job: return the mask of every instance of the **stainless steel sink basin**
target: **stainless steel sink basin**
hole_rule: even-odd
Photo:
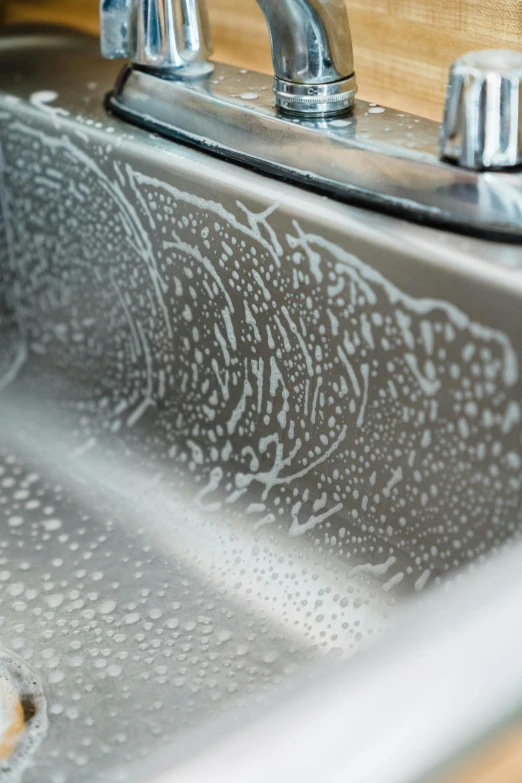
[[[256,708],[263,711],[316,660],[327,673],[353,665],[341,663],[394,626],[402,601],[428,588],[442,587],[515,542],[522,523],[520,385],[522,257],[519,247],[460,237],[336,203],[130,127],[105,112],[102,101],[116,74],[89,40],[50,35],[11,37],[0,45],[0,402],[0,643],[33,671],[45,691],[50,726],[24,771],[24,782],[151,780],[153,759],[173,742],[184,757],[199,727],[225,724],[232,734]]]

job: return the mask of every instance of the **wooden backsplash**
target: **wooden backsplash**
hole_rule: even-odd
[[[364,98],[436,118],[441,116],[448,67],[451,61],[467,50],[491,47],[522,48],[522,2],[518,0],[347,0],[352,27],[360,94]],[[271,64],[266,26],[255,0],[207,0],[212,20],[215,54],[218,59],[269,72]],[[8,0],[7,18],[13,21],[21,19],[63,21],[91,31],[97,31],[98,13],[96,0]]]

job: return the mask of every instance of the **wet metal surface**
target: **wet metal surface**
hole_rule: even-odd
[[[522,262],[517,248],[452,237],[337,204],[186,149],[125,125],[104,113],[101,99],[114,78],[114,68],[84,53],[85,78],[78,90],[79,69],[58,68],[47,50],[37,71],[12,64],[0,83],[1,205],[0,284],[0,582],[0,641],[38,674],[48,698],[49,731],[23,781],[125,781],[134,763],[225,711],[240,721],[246,699],[270,700],[307,663],[326,656],[350,657],[389,627],[400,601],[511,544],[521,524],[520,306]]]

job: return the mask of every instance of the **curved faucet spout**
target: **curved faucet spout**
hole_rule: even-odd
[[[353,50],[348,16],[344,0],[257,0],[267,21],[270,33],[275,75],[279,78],[291,82],[305,84],[320,84],[338,81],[354,74]]]
[[[275,76],[275,92],[279,106],[285,110],[309,114],[326,114],[345,110],[352,105],[356,89],[354,69],[353,52],[348,16],[344,0],[257,0],[269,27]]]

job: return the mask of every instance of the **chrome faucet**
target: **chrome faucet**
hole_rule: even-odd
[[[353,105],[356,89],[352,43],[348,16],[344,0],[256,0],[263,12],[269,28],[275,77],[274,88],[277,103],[284,110],[304,114],[327,114],[345,110]]]
[[[296,114],[320,116],[345,112],[353,105],[356,89],[350,28],[344,0],[258,0],[270,30],[275,77],[274,90],[277,104],[282,110]],[[126,57],[139,67],[155,71],[162,75],[194,77],[211,71],[213,66],[207,59],[212,51],[208,18],[205,0],[101,0],[102,53],[109,58]]]
[[[355,99],[356,88],[351,37],[345,0],[257,0],[270,30],[275,77],[209,60],[211,46],[205,0],[101,0],[102,52],[109,57],[124,57],[129,61],[106,99],[106,107],[120,118],[174,140],[184,142],[222,158],[341,200],[443,227],[522,243],[522,54],[506,52],[472,53],[453,65],[442,137],[440,124]]]

